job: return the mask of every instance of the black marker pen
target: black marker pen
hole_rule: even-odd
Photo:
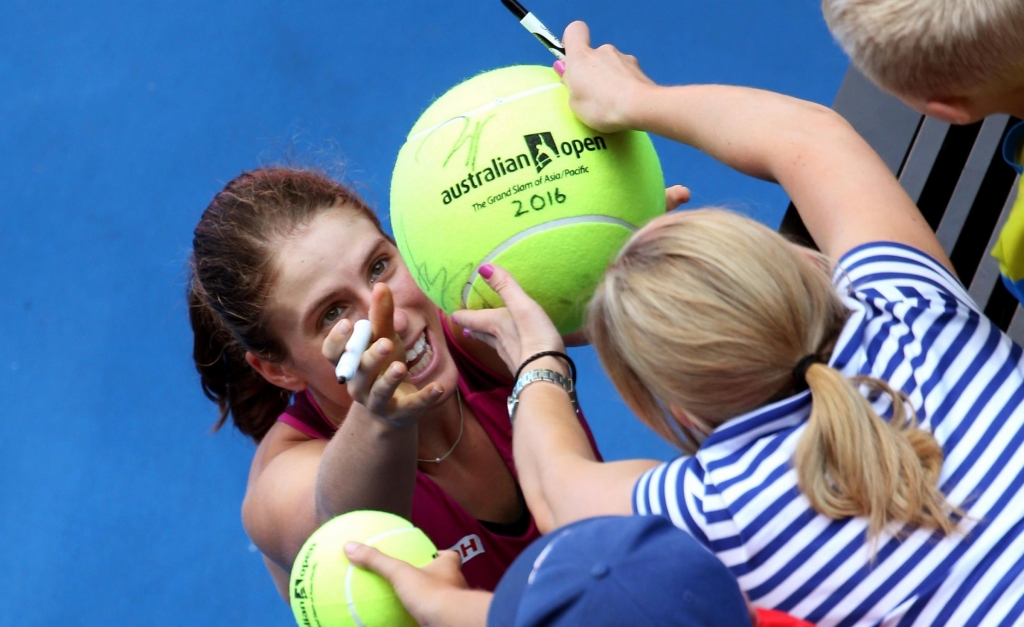
[[[521,24],[554,54],[557,59],[564,59],[565,51],[562,42],[543,25],[533,14],[528,11],[516,0],[502,0],[503,4],[519,19]]]

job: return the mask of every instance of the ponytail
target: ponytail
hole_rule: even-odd
[[[901,394],[879,379],[864,377],[848,379],[840,372],[824,364],[814,363],[807,369],[805,378],[812,394],[812,409],[806,429],[799,440],[793,461],[801,492],[806,495],[815,510],[833,519],[860,516],[868,518],[868,536],[874,537],[891,523],[898,522],[913,527],[933,528],[945,535],[952,532],[963,512],[950,504],[937,486],[943,460],[943,450],[931,433],[919,428],[914,410]],[[890,397],[892,402],[891,421],[882,420],[854,383]]]
[[[193,358],[205,396],[218,405],[220,416],[213,429],[217,431],[224,425],[230,414],[238,430],[259,443],[289,402],[289,392],[270,383],[248,364],[245,358],[245,348],[220,321],[217,315],[196,291],[194,277],[187,291],[190,320],[194,335]]]
[[[809,388],[813,403],[809,422],[798,443],[792,463],[801,489],[815,510],[834,519],[865,515],[872,535],[893,522],[951,533],[964,512],[951,505],[937,486],[944,453],[930,432],[920,429],[911,405],[884,382],[867,378],[850,379],[815,359],[832,353],[850,314],[833,286],[828,260],[819,254],[796,247],[762,224],[725,211],[709,209],[672,213],[653,220],[633,236],[607,270],[590,304],[589,336],[609,376],[631,409],[663,438],[692,453],[718,425]],[[892,398],[893,413],[890,422],[878,417],[858,386]],[[670,410],[672,406],[685,410],[686,425]]]

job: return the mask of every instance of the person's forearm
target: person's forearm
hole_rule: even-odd
[[[430,616],[426,616],[420,627],[485,627],[489,610],[493,597],[493,593],[480,590],[456,589],[443,591],[440,598],[434,600],[435,609]]]
[[[316,512],[322,523],[341,513],[355,510],[368,509],[391,512],[409,519],[411,515],[413,490],[415,483],[417,439],[417,426],[393,427],[374,417],[360,405],[355,403],[339,429],[325,449],[319,465],[316,486]]]
[[[901,239],[901,233],[922,231],[930,237],[930,229],[915,227],[924,221],[882,160],[867,143],[841,116],[823,106],[782,95],[749,88],[709,85],[669,87],[643,86],[631,97],[630,120],[636,127],[691,145],[743,173],[782,184],[821,251],[835,259],[856,243],[878,238]],[[865,218],[865,210],[874,211],[912,223],[908,228],[880,228],[874,220]],[[943,259],[941,248],[929,245],[930,241],[906,240]],[[856,213],[850,212],[863,197],[871,203]]]
[[[815,138],[822,127],[832,127],[844,123],[839,116],[826,107],[780,94],[751,88],[722,85],[696,85],[674,86],[640,85],[631,98],[629,125],[689,145],[746,174],[770,181],[779,181],[780,167],[818,143]]]
[[[563,475],[567,462],[582,460],[598,463],[586,434],[573,408],[567,393],[554,384],[537,382],[528,386],[520,393],[520,403],[514,423],[513,451],[520,482],[528,506],[534,513],[543,512],[549,520],[537,518],[538,526],[545,532],[557,527],[572,516],[571,481]],[[536,361],[536,368],[548,368],[568,374],[562,362],[551,357]]]

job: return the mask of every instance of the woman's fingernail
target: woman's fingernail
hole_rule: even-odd
[[[467,338],[472,338],[472,335],[469,329],[463,328],[463,335]]]
[[[559,76],[563,76],[565,69],[565,65],[564,61],[559,59],[554,62],[553,67],[556,72]]]
[[[484,279],[488,279],[492,276],[494,271],[494,267],[490,264],[484,264],[479,267],[478,272]]]
[[[359,548],[359,544],[355,542],[349,542],[344,545],[344,550],[346,554],[350,555],[356,552]]]
[[[401,368],[397,363],[392,365],[389,369],[391,376],[396,377],[401,376]]]

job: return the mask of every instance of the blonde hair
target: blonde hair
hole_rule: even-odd
[[[929,99],[946,96],[971,96],[1001,80],[1012,79],[1019,85],[1024,77],[1019,75],[1024,69],[1024,3],[1020,0],[822,0],[825,19],[834,36],[856,65],[870,78],[886,89],[899,95]]]
[[[950,532],[956,527],[951,514],[958,514],[937,487],[944,453],[930,432],[918,428],[913,408],[882,380],[863,378],[852,380],[825,364],[848,315],[830,280],[827,261],[822,255],[797,247],[755,221],[722,210],[708,209],[675,213],[657,219],[636,234],[613,262],[589,306],[589,335],[606,370],[625,401],[649,427],[687,453],[693,453],[716,425],[803,389],[794,375],[794,366],[809,354],[818,358],[804,376],[812,396],[812,411],[793,458],[800,488],[817,511],[832,518],[867,516],[871,536],[893,521]],[[882,420],[856,386],[860,385],[892,398],[893,419]],[[669,405],[683,410],[689,424],[682,424],[671,415]]]

